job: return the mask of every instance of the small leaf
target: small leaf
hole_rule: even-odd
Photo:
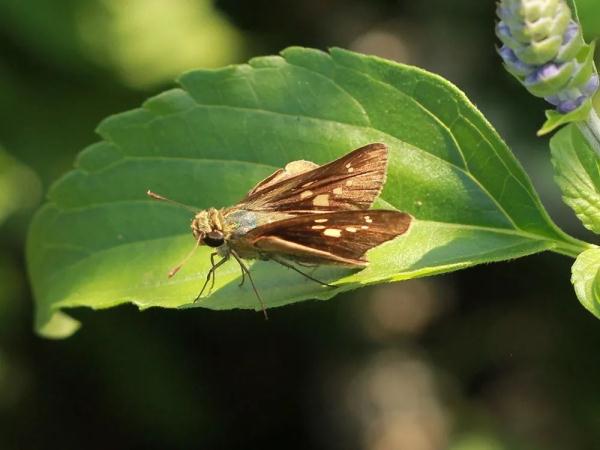
[[[550,141],[552,157],[556,180],[562,190],[564,202],[571,207],[585,227],[600,235],[600,161],[595,152],[590,146],[577,127],[570,125],[557,133]]]
[[[578,298],[585,308],[587,309],[598,318],[600,318],[600,248],[593,248],[581,253],[578,257],[572,268],[572,281]]]
[[[542,136],[551,132],[564,125],[575,122],[579,122],[587,120],[592,107],[592,99],[587,99],[577,109],[565,114],[560,113],[555,110],[546,110],[545,114],[547,119],[541,128],[538,130],[537,135]]]
[[[104,140],[82,151],[75,169],[52,186],[48,202],[33,220],[28,241],[28,262],[37,304],[37,325],[42,328],[60,308],[83,306],[104,308],[130,301],[141,308],[197,306],[218,309],[259,307],[249,283],[239,289],[240,269],[231,261],[219,269],[213,294],[191,305],[207,274],[209,249],[203,248],[172,280],[165,275],[193,247],[189,213],[170,205],[151,201],[144,195],[147,189],[201,208],[234,205],[259,180],[290,161],[302,159],[325,163],[370,142],[384,142],[391,148],[387,182],[377,206],[409,212],[416,218],[408,234],[369,252],[370,267],[360,272],[330,267],[318,268],[312,275],[338,285],[335,289],[321,287],[272,262],[251,262],[254,280],[269,308],[311,298],[329,298],[339,292],[371,283],[406,279],[455,270],[485,262],[505,260],[543,251],[566,239],[548,217],[523,169],[490,125],[460,91],[444,79],[416,68],[339,49],[327,53],[303,48],[289,48],[279,56],[255,58],[247,65],[189,72],[180,78],[181,89],[173,89],[147,101],[141,108],[108,118],[97,129]]]

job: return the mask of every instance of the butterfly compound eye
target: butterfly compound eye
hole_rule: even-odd
[[[206,234],[203,240],[204,243],[210,247],[217,247],[221,246],[224,242],[224,236],[222,232],[221,231],[213,230]]]

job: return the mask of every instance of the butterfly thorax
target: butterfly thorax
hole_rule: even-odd
[[[252,251],[250,256],[244,244],[244,236],[250,231],[261,225],[267,224],[274,220],[278,220],[288,215],[275,214],[256,211],[251,211],[233,207],[220,209],[210,208],[197,213],[191,223],[192,232],[195,238],[202,244],[215,248],[223,256],[227,255],[232,247],[238,250],[248,258],[256,257],[256,252]]]

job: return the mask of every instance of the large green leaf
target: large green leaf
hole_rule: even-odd
[[[97,129],[104,140],[82,151],[75,168],[51,189],[48,202],[32,223],[28,245],[28,261],[37,301],[37,328],[47,336],[65,335],[77,326],[64,315],[53,316],[59,308],[81,306],[105,308],[129,301],[141,307],[184,307],[197,295],[208,267],[208,249],[203,248],[177,276],[168,281],[165,273],[189,251],[194,243],[189,231],[190,213],[167,204],[152,202],[144,196],[147,188],[200,208],[234,204],[254,183],[291,160],[308,159],[322,164],[368,142],[385,142],[391,149],[387,184],[378,205],[410,212],[417,219],[407,235],[370,252],[371,267],[359,272],[322,267],[314,275],[338,283],[339,289],[323,288],[274,263],[259,262],[252,265],[253,277],[269,308],[309,298],[329,298],[339,291],[368,283],[409,278],[450,271],[484,262],[512,259],[560,245],[563,249],[571,245],[548,219],[525,173],[498,135],[460,91],[441,78],[418,69],[338,49],[327,52],[291,47],[278,56],[252,59],[248,65],[189,72],[180,78],[181,89],[173,89],[147,101],[142,108],[108,118]],[[213,294],[194,305],[218,309],[259,307],[250,286],[239,288],[240,270],[233,261],[220,269]]]
[[[574,211],[586,227],[596,233],[600,234],[600,160],[576,126],[571,125],[559,131],[551,140],[552,161],[555,169],[555,178],[562,191],[564,200]]]

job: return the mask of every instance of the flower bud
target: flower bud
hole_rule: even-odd
[[[533,95],[544,98],[555,107],[557,111],[564,114],[575,110],[596,93],[599,87],[599,81],[593,61],[593,47],[584,43],[579,24],[574,21],[570,10],[565,0],[501,0],[497,9],[497,14],[500,19],[496,26],[496,34],[503,44],[498,50],[506,69],[526,87]]]

